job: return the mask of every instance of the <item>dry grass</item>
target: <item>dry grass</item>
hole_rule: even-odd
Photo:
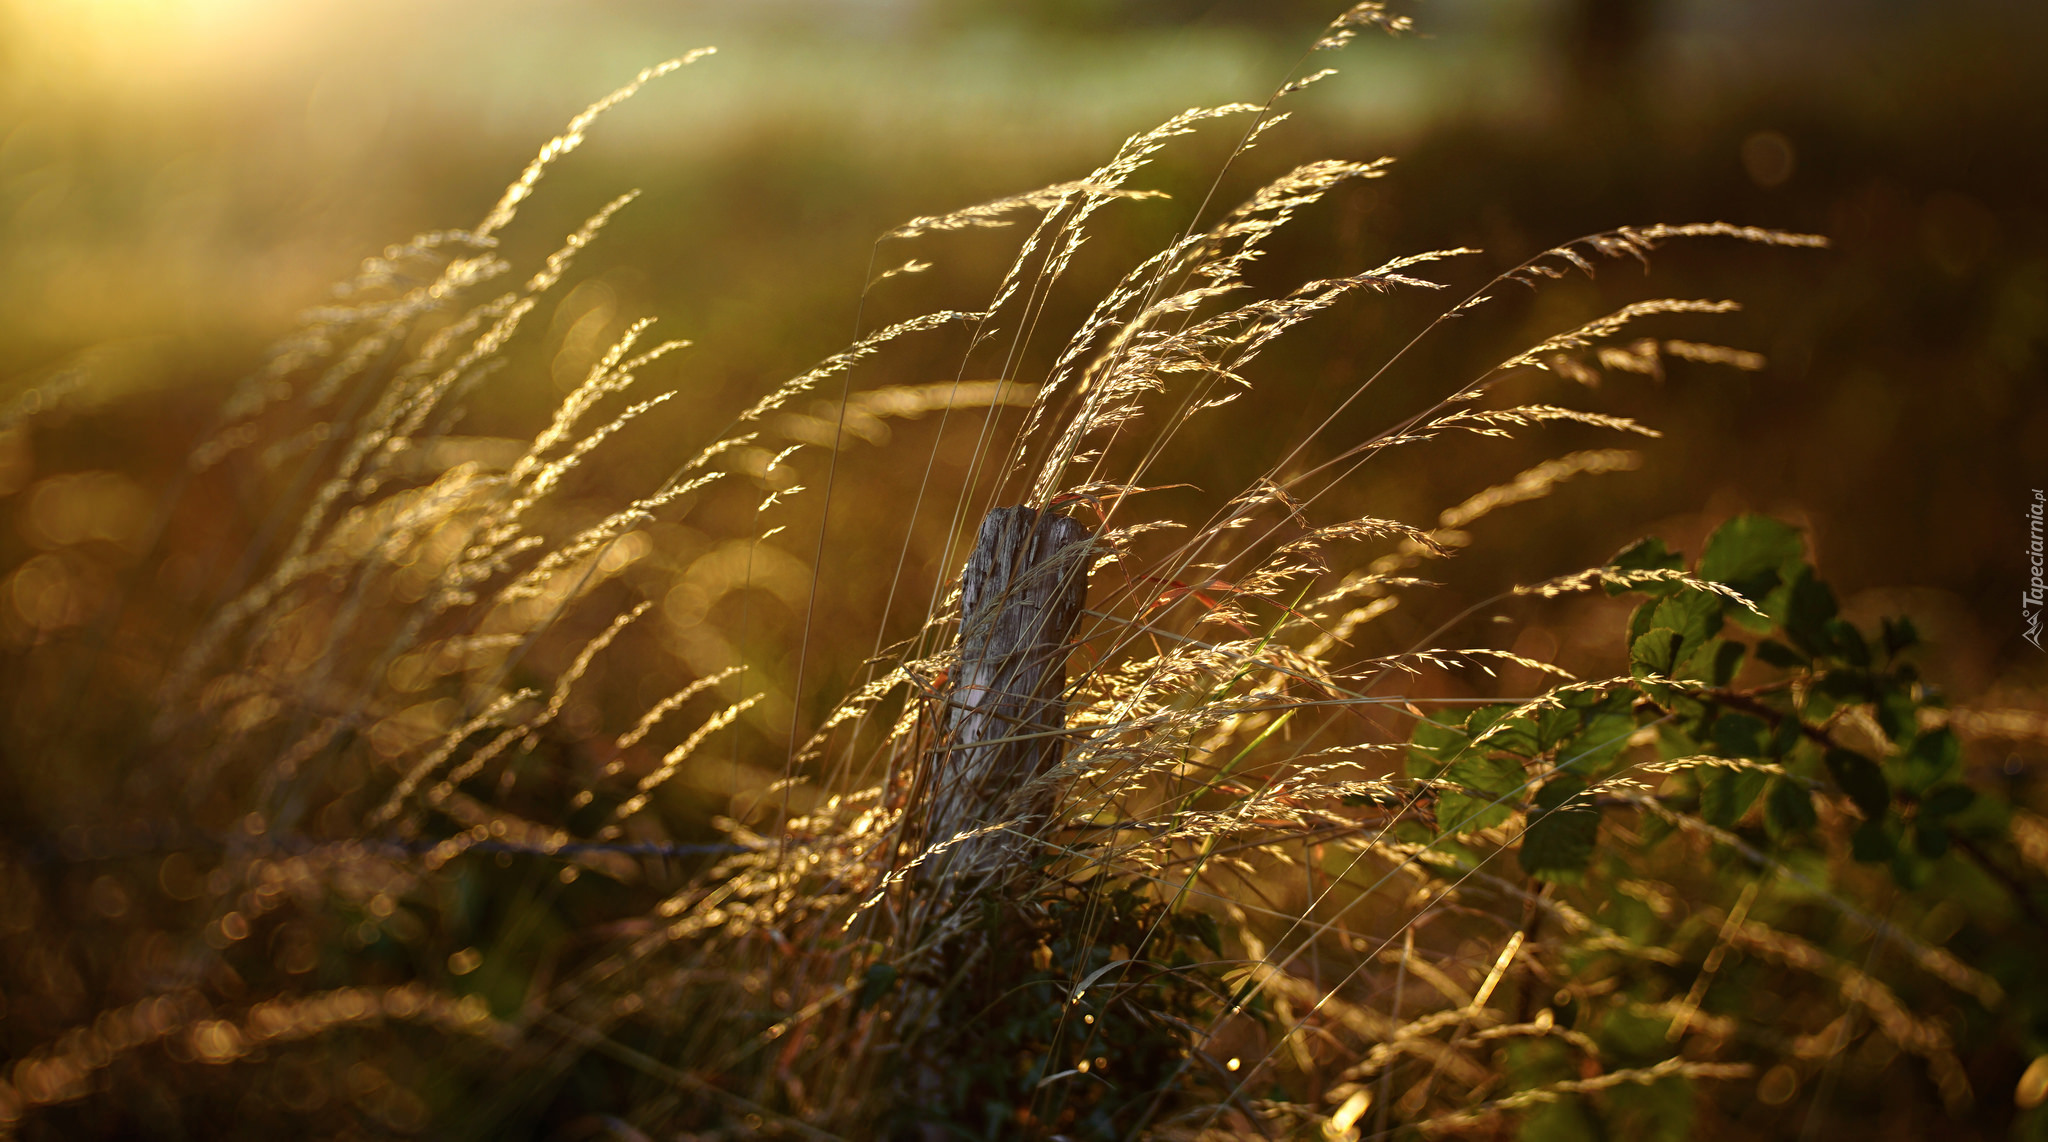
[[[78,833],[94,914],[74,922],[23,853],[3,857],[10,1027],[73,1025],[15,1053],[0,1089],[0,1134],[212,1122],[224,1132],[539,1134],[533,1115],[561,1137],[871,1136],[942,1118],[975,1135],[1240,1137],[1495,1134],[1548,1113],[1565,1130],[1586,1104],[1646,1136],[1726,1127],[1709,1084],[1825,1082],[1846,1048],[1915,1056],[1951,1110],[1973,1097],[1950,1032],[1852,947],[1888,947],[1915,987],[1994,1001],[1989,978],[1798,868],[1803,889],[1734,895],[1702,856],[1745,842],[1643,796],[1662,775],[1648,737],[1590,793],[1633,805],[1610,829],[1676,831],[1641,867],[1601,866],[1580,886],[1536,882],[1498,861],[1529,823],[1518,813],[1457,840],[1431,831],[1438,792],[1399,766],[1417,719],[1458,702],[1417,679],[1501,674],[1493,698],[1536,708],[1631,681],[1583,680],[1458,627],[1417,643],[1376,626],[1499,511],[1642,461],[1622,448],[1571,451],[1417,522],[1333,514],[1384,456],[1458,431],[1499,438],[1561,422],[1654,438],[1634,420],[1559,404],[1596,375],[1661,376],[1667,360],[1757,369],[1755,355],[1654,332],[1735,302],[1652,298],[1574,325],[1355,443],[1329,436],[1406,349],[1341,393],[1280,392],[1252,367],[1273,339],[1365,292],[1436,291],[1441,249],[1265,296],[1245,279],[1273,235],[1338,187],[1388,174],[1387,161],[1304,163],[1224,211],[1197,204],[1181,234],[1137,266],[1062,340],[1047,315],[1104,209],[1169,209],[1135,181],[1159,150],[1194,130],[1239,131],[1218,194],[1311,74],[1262,103],[1191,110],[1139,135],[1085,177],[896,228],[877,264],[946,231],[1017,224],[1022,241],[985,304],[896,320],[732,414],[691,399],[672,474],[630,504],[593,507],[574,493],[577,473],[674,393],[641,396],[640,381],[685,347],[636,322],[527,442],[462,434],[533,315],[631,195],[609,202],[530,272],[501,258],[497,238],[606,108],[703,53],[653,67],[570,122],[474,229],[425,234],[374,259],[229,402],[143,548],[165,549],[181,492],[232,472],[265,490],[214,605],[152,680],[115,605],[97,629],[63,568],[13,572],[35,654],[82,629],[47,661],[80,681],[58,733],[74,733],[104,691],[155,719],[123,785],[156,808],[142,842]],[[1093,528],[1093,586],[1074,661],[1062,760],[1016,803],[1054,801],[1050,819],[987,820],[984,831],[1024,829],[1031,861],[940,899],[919,869],[962,838],[929,834],[920,797],[956,639],[956,567],[983,509],[1018,502],[1067,511]],[[787,530],[803,499],[880,499],[952,536],[943,571],[919,578],[907,545],[878,618],[804,611],[798,654],[749,662],[736,598],[813,600],[818,536]],[[1448,305],[1416,340],[1483,318],[1494,295],[1698,238],[1806,248],[1816,237],[1716,224],[1619,228],[1559,245]],[[1328,411],[1242,488],[1169,495],[1155,485],[1192,426],[1308,403]],[[965,478],[938,488],[933,458],[904,455],[898,488],[836,487],[839,452],[913,416],[974,441]],[[897,339],[949,330],[964,340],[955,381],[852,386]],[[1789,990],[1769,1043],[1706,997],[1732,955]],[[690,667],[649,707],[608,686],[659,641]],[[816,663],[872,637],[874,649],[840,701],[819,713]],[[1618,583],[1600,570],[1504,589],[1472,610]],[[90,984],[71,964],[88,941],[123,941],[117,967]],[[713,787],[744,783],[712,834],[683,786]],[[662,552],[665,523],[723,530],[687,562]],[[1795,922],[1814,910],[1885,936],[1803,939]],[[1363,3],[1331,25],[1317,51],[1393,19]],[[1510,403],[1499,382],[1550,371],[1564,397]],[[875,274],[870,306],[924,261]]]

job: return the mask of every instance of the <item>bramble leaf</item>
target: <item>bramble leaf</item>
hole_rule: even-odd
[[[1844,660],[1857,667],[1868,667],[1872,660],[1867,644],[1861,633],[1855,626],[1840,618],[1830,618],[1824,625],[1825,632]]]
[[[1684,563],[1682,556],[1669,550],[1660,538],[1650,537],[1639,540],[1620,551],[1607,566],[1622,571],[1667,570],[1682,570]],[[1646,583],[1631,587],[1607,583],[1605,590],[1611,597],[1632,591],[1654,597],[1668,595],[1683,589],[1679,583]]]
[[[1412,732],[1406,772],[1411,776],[1419,778],[1434,778],[1452,760],[1470,744],[1470,739],[1464,728],[1466,715],[1463,711],[1441,710],[1418,720]]]
[[[1897,843],[1893,832],[1881,817],[1865,821],[1852,836],[1852,855],[1855,860],[1866,863],[1877,863],[1891,859],[1897,851]]]
[[[1481,755],[1475,752],[1458,759],[1444,773],[1445,778],[1469,789],[1497,796],[1509,795],[1518,792],[1527,782],[1525,771],[1515,757],[1498,754]]]
[[[1930,789],[1922,798],[1919,808],[1920,819],[1925,820],[1950,816],[1969,808],[1978,796],[1972,788],[1958,784],[1944,784]]]
[[[1507,799],[1481,794],[1447,791],[1439,798],[1437,806],[1438,837],[1452,837],[1493,827],[1503,823],[1513,811],[1513,804]]]
[[[1585,781],[1563,774],[1546,783],[1537,793],[1531,821],[1523,836],[1519,859],[1524,870],[1543,879],[1575,881],[1582,876],[1597,844],[1600,815],[1582,796],[1588,790]]]
[[[1787,669],[1803,668],[1809,665],[1809,659],[1805,656],[1781,643],[1771,639],[1763,639],[1756,644],[1756,653],[1759,658],[1772,665]]]
[[[1930,859],[1937,859],[1946,854],[1950,845],[1950,837],[1947,829],[1937,821],[1923,820],[1915,823],[1914,833],[1914,848],[1920,855]]]
[[[1881,686],[1875,703],[1874,716],[1888,739],[1896,742],[1908,739],[1918,732],[1917,718],[1919,707],[1906,685]]]
[[[868,968],[855,999],[855,1012],[863,1011],[876,1004],[894,985],[898,978],[898,969],[890,963],[875,963]]]
[[[1767,794],[1765,814],[1766,828],[1775,836],[1780,837],[1812,829],[1819,821],[1809,790],[1795,780],[1780,777],[1772,782]]]
[[[1441,777],[1457,786],[1441,795],[1437,807],[1438,835],[1446,837],[1497,826],[1508,818],[1527,779],[1521,763],[1516,757],[1494,752],[1468,751],[1450,764]],[[1494,707],[1494,717],[1505,707]],[[1481,721],[1475,711],[1474,722]]]
[[[1654,626],[1631,644],[1630,653],[1632,672],[1637,678],[1655,675],[1669,677],[1675,670],[1678,651],[1682,642],[1682,635],[1674,629]]]
[[[1669,628],[1681,636],[1675,659],[1680,662],[1691,656],[1719,632],[1723,624],[1722,597],[1703,590],[1688,590],[1658,602],[1650,620],[1650,628]]]
[[[1694,769],[1701,784],[1701,816],[1709,822],[1723,828],[1732,828],[1746,816],[1771,778],[1769,773],[1751,770],[1731,771],[1702,766]]]
[[[1620,712],[1602,712],[1589,715],[1586,719],[1583,731],[1578,737],[1560,746],[1556,754],[1557,766],[1587,780],[1607,775],[1606,771],[1627,746],[1636,729],[1635,718],[1624,710]]]
[[[1726,686],[1733,682],[1748,649],[1742,643],[1715,637],[1693,655],[1691,665],[1694,674],[1716,686]]]
[[[1895,619],[1887,618],[1882,621],[1882,632],[1881,643],[1887,656],[1894,657],[1918,644],[1919,636],[1916,628],[1910,618],[1902,616]]]
[[[1922,734],[1912,742],[1897,766],[1901,783],[1909,792],[1920,793],[1952,777],[1960,768],[1960,742],[1950,730],[1942,728]]]
[[[1814,656],[1826,656],[1836,653],[1836,648],[1827,626],[1828,621],[1836,616],[1838,609],[1832,590],[1813,577],[1812,568],[1802,565],[1791,582],[1785,610],[1784,629],[1799,648]]]
[[[1717,752],[1726,757],[1756,759],[1767,755],[1766,742],[1770,727],[1761,719],[1745,713],[1725,712],[1716,719],[1713,728],[1713,743]]]
[[[1883,773],[1876,764],[1861,754],[1846,750],[1830,749],[1825,753],[1824,762],[1837,784],[1856,806],[1871,820],[1881,817],[1890,804],[1890,789]]]
[[[1696,570],[1700,577],[1735,588],[1773,619],[1783,618],[1782,585],[1790,580],[1795,569],[1803,564],[1804,542],[1798,530],[1780,521],[1765,516],[1748,514],[1727,519],[1709,538]],[[1769,630],[1771,622],[1738,609],[1737,621],[1758,632]]]
[[[1504,705],[1479,707],[1473,711],[1466,725],[1468,737],[1483,750],[1510,752],[1523,755],[1533,755],[1541,750],[1539,726],[1529,717],[1504,718],[1516,707]]]

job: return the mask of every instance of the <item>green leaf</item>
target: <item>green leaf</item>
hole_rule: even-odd
[[[1683,557],[1669,550],[1661,539],[1649,536],[1623,548],[1607,566],[1620,571],[1662,570],[1678,570],[1683,568]],[[1604,588],[1610,596],[1632,591],[1653,596],[1665,595],[1681,588],[1678,583],[1667,582],[1663,583],[1647,583],[1632,587],[1609,584]]]
[[[1652,617],[1658,604],[1658,600],[1653,599],[1640,604],[1631,612],[1626,641],[1631,646],[1650,629]]]
[[[1538,712],[1535,719],[1538,751],[1547,751],[1555,748],[1573,737],[1580,729],[1585,717],[1579,709],[1564,707],[1560,708],[1547,708]]]
[[[1748,649],[1742,643],[1715,637],[1694,653],[1688,666],[1694,675],[1716,686],[1724,687],[1730,684],[1739,670]]]
[[[1718,527],[1708,539],[1697,568],[1700,577],[1741,589],[1747,584],[1804,557],[1804,541],[1796,528],[1768,516],[1746,514],[1731,518]],[[1761,595],[1750,595],[1753,601],[1760,601]]]
[[[1801,724],[1797,716],[1792,716],[1789,714],[1778,722],[1766,747],[1766,752],[1773,758],[1782,758],[1791,752],[1802,741]]]
[[[1523,836],[1519,856],[1523,869],[1536,877],[1574,882],[1582,877],[1596,846],[1600,820],[1598,812],[1580,796],[1588,789],[1585,782],[1571,775],[1554,777],[1537,792],[1531,821]]]
[[[1695,1094],[1692,1082],[1684,1076],[1670,1076],[1648,1084],[1624,1084],[1603,1092],[1602,1098],[1608,1109],[1606,1116],[1608,1129],[1603,1134],[1586,1136],[1626,1139],[1630,1142],[1684,1142],[1700,1134],[1693,1129]]]
[[[1756,648],[1757,656],[1768,664],[1787,669],[1797,669],[1806,667],[1811,663],[1807,657],[1777,641],[1769,639],[1758,641]]]
[[[1814,690],[1847,703],[1854,703],[1872,699],[1873,693],[1870,676],[1861,670],[1836,669],[1820,676],[1814,684]]]
[[[1658,676],[1669,677],[1675,673],[1677,653],[1683,637],[1678,631],[1663,627],[1653,627],[1631,644],[1630,652],[1632,671],[1636,677]]]
[[[1436,810],[1439,837],[1452,837],[1497,826],[1506,820],[1514,808],[1509,800],[1485,794],[1472,794],[1456,791],[1446,791],[1439,797]]]
[[[1830,618],[1824,625],[1825,631],[1844,660],[1857,667],[1869,667],[1872,661],[1868,647],[1861,633],[1855,626],[1840,618]]]
[[[1733,771],[1700,765],[1693,770],[1701,786],[1701,816],[1710,823],[1723,828],[1732,828],[1745,817],[1772,777],[1769,773],[1750,770]]]
[[[1887,618],[1882,620],[1882,630],[1881,643],[1887,657],[1894,657],[1918,644],[1919,636],[1916,628],[1910,618],[1902,616],[1896,619]]]
[[[1501,1056],[1508,1089],[1538,1088],[1577,1077],[1575,1062],[1559,1039],[1505,1039]],[[1592,1101],[1581,1099],[1563,1099],[1536,1105],[1522,1117],[1515,1138],[1520,1142],[1575,1142],[1600,1135],[1599,1123],[1592,1115]]]
[[[1798,530],[1770,517],[1751,514],[1730,518],[1709,537],[1696,571],[1700,577],[1731,586],[1775,619],[1779,615],[1773,591],[1790,578],[1793,570],[1804,560],[1804,542]],[[1737,609],[1736,620],[1752,630],[1769,630],[1770,622]]]
[[[1596,1034],[1602,1062],[1620,1062],[1626,1065],[1646,1065],[1670,1054],[1666,1036],[1670,1023],[1668,1014],[1662,1018],[1642,1005],[1625,1004],[1610,1009]]]
[[[898,970],[890,963],[875,963],[867,969],[855,1000],[855,1012],[864,1010],[874,1005],[893,987],[899,976]]]
[[[1913,699],[1906,686],[1893,684],[1880,687],[1875,705],[1874,716],[1888,739],[1897,743],[1912,737],[1918,732],[1918,705]]]
[[[1808,690],[1802,714],[1806,721],[1813,724],[1824,724],[1840,708],[1877,700],[1871,678],[1866,672],[1849,668],[1840,668],[1818,675]],[[1883,712],[1880,708],[1878,720],[1883,721]]]
[[[2008,797],[1991,793],[1975,796],[1967,807],[1958,812],[1941,816],[1941,823],[1953,834],[1983,841],[1999,843],[2009,841],[2011,837],[2011,820],[2014,806]]]
[[[1976,799],[1977,793],[1967,786],[1956,784],[1943,784],[1930,789],[1920,800],[1919,815],[1921,820],[1936,819],[1953,815],[1969,808]]]
[[[1921,735],[1915,739],[1900,761],[1901,783],[1910,792],[1918,794],[1952,777],[1960,768],[1960,743],[1951,731],[1943,727]]]
[[[1205,912],[1194,911],[1183,914],[1181,920],[1187,932],[1192,935],[1218,958],[1223,954],[1220,933],[1216,918]]]
[[[1402,820],[1393,827],[1392,834],[1395,840],[1408,844],[1427,844],[1436,838],[1424,823],[1414,820]]]
[[[1832,590],[1814,578],[1811,567],[1802,565],[1792,579],[1785,609],[1784,628],[1795,644],[1810,655],[1827,656],[1837,652],[1827,627],[1828,621],[1836,616],[1838,609]]]
[[[1766,799],[1765,819],[1767,828],[1773,836],[1778,837],[1804,832],[1814,827],[1818,820],[1810,792],[1796,780],[1781,777],[1771,782]]]
[[[1901,846],[1896,847],[1891,859],[1893,878],[1903,888],[1916,891],[1925,887],[1932,867],[1912,850]]]
[[[1678,632],[1682,638],[1677,657],[1681,660],[1695,652],[1720,630],[1723,624],[1723,598],[1709,591],[1689,589],[1658,602],[1650,621],[1651,628],[1665,627]]]
[[[1891,798],[1889,786],[1881,769],[1873,762],[1859,753],[1838,749],[1828,749],[1824,757],[1825,764],[1836,783],[1857,807],[1872,821],[1881,817],[1889,807]]]
[[[1633,690],[1619,686],[1608,690],[1573,690],[1556,694],[1561,703],[1567,708],[1580,711],[1588,717],[1605,714],[1629,714],[1633,709],[1637,698]]]
[[[1713,742],[1717,753],[1724,757],[1757,759],[1767,755],[1766,742],[1770,727],[1762,719],[1748,714],[1733,712],[1724,712],[1713,723]]]
[[[1567,743],[1561,744],[1555,755],[1558,767],[1588,780],[1607,775],[1607,771],[1626,748],[1637,727],[1633,715],[1626,712],[1602,712],[1587,717],[1581,734]]]
[[[1469,745],[1469,737],[1464,729],[1465,711],[1446,710],[1433,713],[1417,722],[1412,733],[1407,768],[1409,776],[1420,778],[1433,778],[1453,759]]]
[[[1538,1104],[1524,1114],[1514,1136],[1517,1142],[1577,1142],[1600,1135],[1600,1131],[1586,1104],[1578,1100],[1559,1100]]]
[[[1682,826],[1675,820],[1658,815],[1651,815],[1643,818],[1636,827],[1641,841],[1641,849],[1646,852],[1654,848],[1664,840],[1679,833]]]
[[[1511,813],[1527,780],[1520,762],[1512,756],[1467,753],[1444,770],[1443,778],[1457,786],[1442,793],[1436,806],[1440,836],[1454,836],[1500,825]]]
[[[1435,858],[1422,862],[1421,869],[1429,875],[1445,881],[1454,881],[1485,863],[1478,852],[1452,839],[1452,834],[1444,833],[1425,841]]]
[[[1897,851],[1896,837],[1882,818],[1865,821],[1852,836],[1852,855],[1855,860],[1866,863],[1879,863],[1890,859]]]
[[[1537,723],[1527,716],[1506,719],[1517,706],[1501,704],[1478,707],[1471,712],[1466,724],[1468,740],[1488,751],[1504,751],[1526,756],[1540,752],[1539,731]]]
[[[1937,859],[1946,854],[1950,845],[1950,837],[1947,829],[1937,821],[1929,820],[1916,821],[1913,832],[1914,836],[1914,847],[1919,854],[1929,859]]]
[[[1444,771],[1444,778],[1475,791],[1497,796],[1517,793],[1526,785],[1527,777],[1520,761],[1514,756],[1489,753],[1472,753],[1459,758]]]

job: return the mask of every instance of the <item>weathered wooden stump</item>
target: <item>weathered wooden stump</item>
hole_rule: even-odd
[[[912,928],[951,914],[960,902],[959,887],[973,880],[987,886],[1024,865],[1032,851],[1031,830],[1054,809],[1054,786],[1037,780],[1060,761],[1066,720],[1065,663],[1086,596],[1088,566],[1093,553],[1088,529],[1071,519],[1018,506],[992,509],[984,519],[963,573],[958,653],[934,738],[921,760],[921,782],[928,791],[922,815],[923,861]],[[954,1104],[944,1044],[949,995],[964,984],[973,993],[979,986],[966,978],[987,950],[986,935],[957,932],[940,941],[901,996],[897,1031],[910,1047],[898,1079],[901,1098],[928,1111]],[[893,1137],[932,1142],[955,1136],[945,1123],[934,1118],[906,1128]]]
[[[1052,812],[1054,789],[1034,782],[1061,760],[1066,717],[1065,664],[1085,599],[1091,550],[1089,529],[1071,519],[1020,506],[992,509],[985,518],[963,573],[958,660],[936,739],[925,759],[931,792],[923,830],[927,846],[941,848],[927,861],[931,876],[940,881],[1002,872],[1028,853],[1029,842],[1023,831]],[[1009,827],[963,838],[976,830],[1006,822]]]

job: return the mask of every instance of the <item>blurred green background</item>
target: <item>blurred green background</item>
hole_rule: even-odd
[[[546,182],[509,241],[514,254],[538,254],[619,189],[647,192],[608,232],[481,416],[526,426],[628,320],[647,313],[695,344],[657,379],[687,394],[656,428],[624,440],[592,487],[632,495],[755,394],[847,343],[875,236],[904,219],[1086,173],[1128,135],[1192,104],[1265,98],[1333,12],[1309,0],[837,0],[732,2],[84,0],[53,6],[12,0],[0,9],[0,375],[0,490],[15,501],[7,565],[63,542],[98,501],[33,494],[53,474],[106,468],[144,487],[173,471],[228,385],[361,257],[414,232],[473,223],[532,150],[575,111],[648,63],[708,43],[722,51],[618,108]],[[1592,405],[1664,427],[1642,470],[1505,514],[1452,574],[1491,588],[1583,567],[1649,530],[1693,548],[1713,521],[1747,508],[1800,520],[1856,617],[1910,609],[1940,650],[1937,671],[1958,694],[2023,705],[2048,661],[2019,638],[2026,497],[2048,474],[2048,402],[2040,397],[2048,322],[2048,88],[2043,9],[2023,3],[1712,3],[1675,0],[1452,0],[1413,8],[1420,36],[1363,38],[1333,58],[1344,73],[1294,98],[1295,118],[1228,173],[1219,203],[1309,157],[1399,158],[1391,177],[1342,192],[1295,224],[1259,272],[1276,287],[1426,248],[1474,244],[1486,254],[1440,269],[1458,293],[1554,242],[1618,224],[1720,220],[1828,233],[1837,246],[1820,254],[1707,243],[1667,248],[1647,281],[1629,265],[1520,298],[1423,345],[1329,439],[1378,429],[1531,341],[1637,296],[1731,297],[1749,306],[1739,318],[1651,330],[1766,351],[1768,371],[1676,370],[1667,383],[1613,379]],[[1261,471],[1428,318],[1428,305],[1373,299],[1354,302],[1268,355],[1257,433],[1193,434],[1159,472],[1223,494]],[[1350,505],[1418,521],[1547,454],[1614,443],[1591,432],[1403,460],[1353,482]],[[1129,205],[1053,313],[1073,317],[1132,260],[1187,222],[1235,135],[1221,129],[1176,146],[1139,184],[1174,191],[1173,203]],[[879,257],[934,256],[937,270],[883,287],[859,326],[984,299],[1015,231],[939,239]],[[849,567],[894,557],[890,494],[842,497],[827,558]],[[943,347],[906,350],[860,377],[859,386],[944,379],[954,364]],[[849,454],[848,487],[903,461]],[[18,604],[0,615],[17,646],[37,628]],[[851,587],[820,608],[873,605]]]
[[[170,462],[226,385],[360,257],[416,231],[471,223],[522,161],[575,110],[651,61],[706,43],[722,53],[659,84],[603,121],[586,148],[554,172],[516,237],[540,249],[619,188],[647,191],[585,263],[608,287],[582,299],[698,342],[675,371],[721,409],[845,343],[873,237],[902,219],[1085,173],[1127,135],[1193,103],[1263,98],[1332,13],[1310,0],[837,0],[752,0],[748,3],[328,0],[12,0],[0,9],[0,403],[54,427],[42,454],[0,461],[0,490],[19,493],[41,475],[152,447]],[[1908,587],[1935,640],[1956,649],[1963,691],[2038,678],[2042,659],[2018,638],[2025,496],[2048,475],[2048,402],[2040,398],[2048,305],[2047,84],[2043,9],[2028,3],[1715,3],[1674,0],[1450,0],[1413,8],[1422,36],[1360,39],[1244,170],[1269,174],[1305,157],[1399,157],[1395,174],[1304,219],[1274,280],[1361,266],[1385,254],[1462,243],[1488,251],[1451,281],[1464,286],[1555,241],[1620,223],[1719,219],[1829,233],[1838,247],[1821,255],[1712,247],[1667,251],[1650,290],[1744,300],[1746,316],[1694,334],[1769,352],[1771,371],[1616,394],[1670,433],[1644,470],[1602,491],[1623,500],[1549,556],[1540,537],[1588,513],[1567,500],[1526,510],[1525,577],[1564,569],[1667,517],[1757,507],[1810,521],[1827,571],[1848,591]],[[1382,357],[1413,316],[1384,306],[1342,314],[1315,353],[1323,386]],[[957,304],[985,296],[991,257],[969,240],[897,298]],[[1149,184],[1197,192],[1214,168],[1221,134],[1176,150]],[[1411,473],[1390,506],[1433,509],[1465,491]],[[1133,210],[1132,250],[1185,221],[1179,205]],[[1559,325],[1548,313],[1484,330],[1488,351]],[[112,418],[66,434],[63,417]]]

